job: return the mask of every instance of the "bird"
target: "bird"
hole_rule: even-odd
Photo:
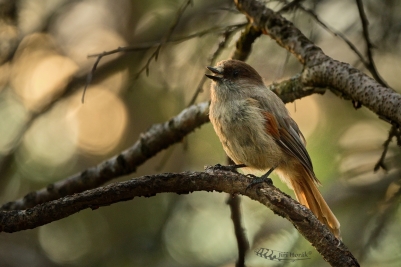
[[[242,61],[230,59],[218,62],[214,67],[207,67],[213,74],[204,74],[212,80],[211,87],[211,99],[209,111],[209,118],[226,154],[232,159],[237,166],[246,167],[251,170],[268,171],[261,177],[265,178],[274,170],[286,185],[293,190],[298,201],[312,211],[319,221],[326,225],[336,238],[341,239],[340,230],[340,223],[322,196],[318,188],[320,183],[314,172],[311,159],[306,149],[306,141],[297,124],[290,116],[282,100],[265,85],[262,78],[254,68]]]

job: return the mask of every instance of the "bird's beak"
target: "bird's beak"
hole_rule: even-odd
[[[223,79],[223,74],[221,69],[208,66],[207,68],[216,75],[213,75],[205,74],[205,76],[215,81],[219,81],[222,77]]]

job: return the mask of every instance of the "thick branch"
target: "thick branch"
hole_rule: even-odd
[[[255,28],[270,36],[273,39],[279,44],[295,55],[302,64],[306,64],[309,61],[313,60],[313,56],[316,54],[323,53],[321,49],[317,46],[301,33],[294,25],[279,14],[268,8],[261,1],[253,0],[234,0],[238,9],[246,15]]]
[[[302,76],[297,74],[289,79],[288,80],[284,80],[279,83],[274,83],[266,86],[275,93],[280,96],[284,103],[288,103],[293,102],[298,99],[314,94],[324,94],[326,90],[324,88],[316,87],[306,87],[303,83]]]
[[[188,193],[195,191],[214,191],[245,195],[259,202],[268,207],[275,213],[289,220],[298,230],[318,251],[332,266],[360,266],[356,260],[343,243],[339,241],[333,236],[325,225],[321,224],[309,210],[272,185],[262,184],[246,189],[252,179],[238,173],[229,172],[214,168],[209,168],[204,172],[189,172],[176,174],[170,173],[141,177],[72,195],[53,201],[41,204],[29,209],[21,211],[0,211],[0,231],[7,232],[14,232],[37,227],[66,217],[86,208],[96,209],[101,206],[106,206],[117,202],[130,200],[135,197],[142,196],[149,197],[159,193],[167,192]]]
[[[348,97],[357,102],[367,107],[374,112],[380,117],[399,126],[401,125],[401,95],[386,87],[384,87],[362,72],[345,63],[326,57],[326,60],[319,65],[304,69],[303,80],[306,84],[311,85],[332,88],[343,93]]]
[[[265,6],[263,3],[256,0],[235,0],[237,6],[240,11],[247,15],[253,26],[271,37],[280,45],[295,55],[304,66],[304,71],[302,77],[303,83],[310,86],[327,87],[340,91],[349,97],[354,101],[361,103],[381,117],[400,126],[401,124],[401,95],[388,88],[383,86],[362,72],[352,67],[348,64],[334,60],[323,53],[323,51],[302,34],[295,26],[280,15]]]

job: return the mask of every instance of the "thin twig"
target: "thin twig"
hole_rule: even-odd
[[[85,94],[88,86],[91,82],[95,71],[100,61],[103,56],[99,56],[96,60],[93,66],[91,71],[88,73],[87,78],[83,92],[81,102],[84,103]]]
[[[389,87],[388,85],[380,75],[376,67],[373,57],[372,52],[373,46],[369,36],[369,32],[368,28],[369,22],[364,11],[363,3],[362,0],[356,0],[357,5],[360,17],[363,30],[363,35],[365,40],[366,46],[366,51],[368,60],[368,64],[367,68],[375,79],[384,86]]]
[[[386,171],[388,170],[387,167],[384,162],[388,149],[393,137],[396,137],[397,139],[397,143],[399,144],[400,137],[401,133],[399,129],[396,125],[392,125],[391,130],[390,128],[389,134],[387,139],[383,144],[383,151],[378,161],[375,165],[374,170],[375,172],[379,170],[381,168]]]
[[[249,249],[249,242],[245,233],[245,229],[242,225],[241,200],[240,196],[236,195],[229,195],[227,200],[227,204],[229,205],[231,213],[231,218],[233,222],[234,228],[234,232],[236,237],[238,250],[238,259],[236,263],[236,267],[245,267],[245,258],[246,254]]]
[[[173,23],[166,34],[162,39],[162,40],[156,47],[156,49],[148,59],[146,64],[139,71],[134,78],[137,79],[141,73],[145,70],[147,75],[149,75],[149,65],[153,59],[157,60],[161,47],[170,39],[171,35],[175,29],[182,15],[188,6],[192,4],[192,0],[187,0],[180,8],[177,13],[177,14]],[[87,81],[85,85],[83,93],[81,102],[84,103],[84,98],[86,90],[88,86],[92,80],[94,73],[99,62],[102,57],[108,55],[124,51],[124,50],[129,51],[127,50],[134,51],[130,48],[126,49],[120,47],[116,49],[111,51],[101,53],[97,55],[89,55],[88,57],[96,56],[98,57],[93,67],[91,72],[88,74]]]
[[[153,48],[160,46],[163,42],[150,42],[146,43],[143,43],[138,45],[132,46],[119,47],[116,49],[100,53],[90,54],[87,56],[88,58],[93,57],[101,57],[121,52],[130,52],[147,50]],[[239,24],[235,24],[227,27],[228,26],[217,26],[191,34],[181,37],[179,37],[165,41],[164,44],[169,43],[179,43],[195,38],[202,37],[207,34],[215,32],[221,31],[229,27],[240,27],[244,25],[243,23]]]
[[[231,213],[231,219],[233,223],[235,236],[237,241],[238,254],[238,258],[236,263],[236,267],[245,267],[245,257],[248,251],[249,251],[250,245],[242,223],[241,200],[240,196],[236,195],[232,195],[228,195],[227,204],[229,205]],[[229,157],[227,155],[227,165],[235,165],[234,161]]]
[[[308,14],[320,25],[326,30],[330,33],[339,38],[342,39],[359,58],[365,67],[368,68],[369,64],[365,59],[363,55],[357,48],[345,35],[338,31],[337,31],[326,24],[325,24],[313,10],[304,7],[304,6],[300,5],[296,5],[293,7],[296,7]]]
[[[304,0],[294,0],[288,3],[289,2],[285,0],[286,5],[284,5],[281,9],[276,12],[278,13],[282,13],[286,12],[291,11],[301,4]]]
[[[301,3],[302,1],[295,0],[291,2],[285,1],[286,5],[277,13],[293,10],[294,8],[298,8],[313,17],[317,23],[321,25],[325,29],[329,32],[343,40],[350,48],[359,58],[363,64],[377,81],[384,86],[389,87],[387,83],[384,80],[379,74],[376,68],[373,58],[371,49],[372,51],[373,46],[369,38],[368,25],[368,21],[365,14],[363,9],[363,5],[361,0],[356,0],[358,5],[358,9],[361,19],[363,28],[363,32],[365,39],[367,47],[367,56],[368,60],[366,60],[364,56],[348,38],[340,32],[333,29],[323,22],[314,11],[305,7]]]
[[[123,53],[141,51],[145,51],[150,49],[159,47],[163,42],[148,42],[150,43],[145,43],[132,46],[118,47],[118,48],[100,53],[91,54],[87,56],[89,58],[94,57],[98,57],[90,73],[88,73],[86,81],[82,98],[82,102],[84,102],[84,96],[88,86],[89,86],[92,81],[98,64],[103,57],[114,54],[119,53]],[[221,31],[227,28],[227,25],[222,27],[217,25],[216,27],[212,27],[208,29],[197,32],[189,35],[168,40],[164,42],[164,44],[169,43],[180,43],[194,38],[198,38],[210,33],[217,32]],[[237,24],[229,26],[228,27],[242,27],[245,24]]]
[[[147,77],[149,74],[149,65],[154,58],[156,62],[158,58],[158,56],[162,46],[166,43],[167,43],[178,24],[182,16],[186,9],[189,5],[192,5],[192,0],[187,0],[180,8],[177,13],[175,17],[174,21],[167,32],[162,39],[160,43],[156,48],[156,49],[152,54],[147,61],[147,62],[138,72],[135,76],[135,79],[137,79],[143,71],[147,71],[146,72]]]

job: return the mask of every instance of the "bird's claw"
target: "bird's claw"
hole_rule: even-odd
[[[267,177],[261,176],[262,177],[257,177],[252,180],[252,181],[247,187],[245,191],[246,191],[252,187],[258,184],[263,183],[267,183],[269,185],[273,185],[273,183],[272,179],[271,179]],[[254,175],[251,176],[255,177]]]

